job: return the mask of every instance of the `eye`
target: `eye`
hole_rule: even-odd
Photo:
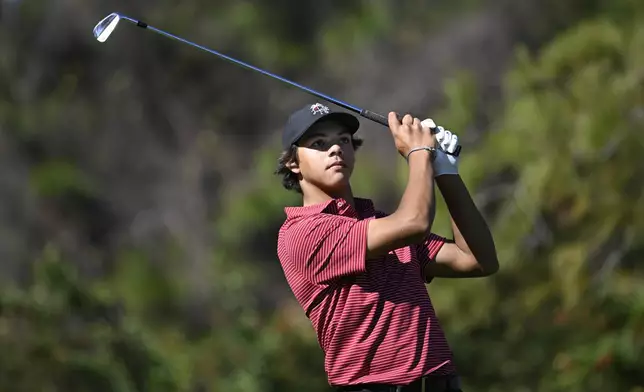
[[[322,147],[324,143],[322,142],[324,141],[317,139],[319,140],[316,140],[310,144],[310,147],[317,148]]]
[[[342,137],[340,140],[342,144],[349,144],[350,142],[350,138],[345,136],[346,137]]]

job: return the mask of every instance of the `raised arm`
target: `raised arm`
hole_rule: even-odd
[[[434,173],[432,164],[435,156],[434,148],[436,141],[429,128],[422,126],[420,120],[407,115],[403,117],[402,122],[398,121],[396,115],[392,111],[389,115],[389,123],[396,147],[401,155],[407,159],[409,166],[409,176],[405,191],[395,212],[383,218],[370,220],[368,230],[368,242],[366,258],[371,259],[399,248],[419,243],[431,228],[433,223],[434,187],[433,179]]]
[[[453,241],[446,241],[438,249],[435,241],[426,241],[424,245],[434,244],[433,252],[422,252],[430,258],[424,264],[424,275],[427,282],[434,277],[460,278],[488,276],[497,272],[499,267],[494,241],[488,226],[473,200],[468,190],[458,172],[458,165],[457,158],[450,156],[439,151],[435,163],[435,181],[444,198],[450,214],[450,218],[454,237]],[[440,126],[437,137],[442,149],[449,151],[455,149],[458,144],[458,137]]]
[[[450,211],[454,242],[448,242],[438,251],[434,263],[429,263],[426,268],[426,275],[434,277],[443,277],[460,278],[489,276],[497,272],[499,267],[494,241],[490,231],[484,219],[476,206],[460,176],[455,174],[436,177],[436,181]]]

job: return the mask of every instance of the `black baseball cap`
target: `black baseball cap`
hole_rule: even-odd
[[[301,138],[311,126],[323,120],[329,120],[334,121],[344,126],[353,134],[357,131],[360,125],[358,118],[349,113],[337,111],[333,111],[326,106],[320,103],[308,104],[295,112],[289,117],[282,134],[282,145],[284,149],[287,149]]]

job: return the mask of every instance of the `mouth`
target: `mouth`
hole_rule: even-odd
[[[328,166],[328,169],[336,167],[347,168],[347,165],[342,161],[337,161]]]

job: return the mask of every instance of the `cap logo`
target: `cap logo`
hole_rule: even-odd
[[[310,109],[313,115],[322,114],[327,114],[330,112],[329,108],[319,103],[317,103],[312,105],[311,105]]]

